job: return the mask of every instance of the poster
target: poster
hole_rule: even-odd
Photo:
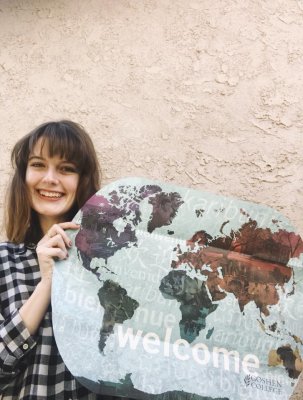
[[[106,186],[88,201],[73,220],[81,224],[79,231],[68,232],[74,244],[68,260],[57,262],[54,273],[52,299],[54,332],[57,344],[64,361],[71,372],[82,384],[94,392],[142,399],[259,400],[287,400],[291,394],[302,369],[303,339],[303,243],[287,219],[271,208],[249,202],[141,178],[126,178]]]

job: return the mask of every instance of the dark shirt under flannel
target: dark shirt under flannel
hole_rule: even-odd
[[[40,279],[40,273],[35,250],[29,248],[22,244],[18,245],[9,242],[0,244],[0,400],[39,400],[82,399],[93,400],[100,399],[107,400],[116,398],[109,396],[102,396],[91,393],[77,382],[66,367],[58,351],[53,334],[51,316],[50,306],[41,324],[36,336],[31,336],[24,324],[18,311],[34,290]]]

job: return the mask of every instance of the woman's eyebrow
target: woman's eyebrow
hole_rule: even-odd
[[[33,159],[43,160],[44,162],[45,158],[37,155],[32,155],[31,157],[30,155],[28,161],[31,161]],[[76,163],[75,162],[64,159],[61,159],[60,162],[60,164],[64,163],[74,165],[72,166],[76,166]]]
[[[44,158],[40,156],[36,155],[31,155],[33,156],[29,156],[29,160],[32,160],[34,158],[42,160],[44,160]]]

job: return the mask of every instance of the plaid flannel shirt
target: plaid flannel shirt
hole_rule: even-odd
[[[9,242],[0,244],[0,400],[54,400],[85,399],[89,400],[106,399],[116,399],[111,396],[102,396],[91,393],[77,382],[66,367],[58,351],[53,334],[51,316],[51,306],[47,311],[36,336],[31,336],[24,324],[18,311],[22,305],[30,296],[40,280],[40,273],[35,250],[27,247],[23,244],[18,245]]]

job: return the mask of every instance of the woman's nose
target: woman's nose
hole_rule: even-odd
[[[58,183],[58,176],[56,170],[53,168],[48,168],[45,172],[45,173],[43,177],[43,181],[49,183],[55,184]]]

